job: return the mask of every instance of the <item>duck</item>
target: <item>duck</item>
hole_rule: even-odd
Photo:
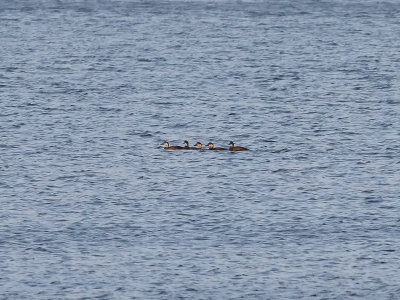
[[[211,142],[210,141],[207,145],[209,148],[209,150],[216,150],[214,151],[221,150],[227,150],[226,148],[218,147],[214,147],[214,144]]]
[[[198,147],[195,149],[199,149],[198,150],[202,149],[202,144],[199,142],[197,142],[194,146]]]
[[[236,146],[235,147],[233,141],[230,141],[229,146],[230,146],[229,149],[231,151],[249,151],[249,149],[244,147]]]
[[[197,150],[200,148],[194,147],[189,147],[189,143],[186,139],[184,142],[185,147],[184,145],[183,149],[188,150]]]
[[[165,146],[164,147],[164,149],[169,150],[181,150],[185,148],[181,146],[170,146],[168,142],[166,141],[164,141],[161,145]]]

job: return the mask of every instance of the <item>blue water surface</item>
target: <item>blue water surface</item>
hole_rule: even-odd
[[[364,1],[338,0],[261,1],[175,0],[166,1],[90,0],[84,1],[40,0],[2,0],[0,7],[0,299],[400,299],[399,251],[400,241],[399,171],[400,165],[400,86],[399,1]],[[165,151],[160,145],[165,139],[175,145],[183,145],[184,140],[227,147],[230,140],[253,151],[247,152],[211,151]]]

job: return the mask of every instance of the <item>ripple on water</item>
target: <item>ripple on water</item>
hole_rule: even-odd
[[[47,0],[35,4],[24,1],[0,1],[0,71],[1,107],[0,116],[0,202],[0,258],[2,296],[6,299],[69,298],[232,298],[335,299],[395,299],[399,293],[398,226],[398,153],[399,149],[397,79],[398,62],[396,3],[317,3],[308,1],[265,3],[258,1],[232,2],[204,1],[128,2],[124,1],[63,3]],[[210,151],[164,151],[160,143],[165,139],[175,145],[212,142],[217,146],[228,147],[229,140],[252,150],[248,152]]]

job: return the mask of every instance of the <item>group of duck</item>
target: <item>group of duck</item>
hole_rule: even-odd
[[[250,150],[244,147],[237,146],[236,147],[232,141],[229,144],[229,148],[218,147],[214,147],[214,144],[210,141],[206,146],[210,147],[208,149],[204,149],[201,147],[203,147],[202,143],[198,142],[194,145],[196,147],[190,147],[188,141],[184,141],[184,146],[173,146],[175,145],[170,146],[170,144],[166,141],[165,141],[160,145],[163,145],[165,150],[208,150],[219,151],[223,150],[234,151],[246,151]]]

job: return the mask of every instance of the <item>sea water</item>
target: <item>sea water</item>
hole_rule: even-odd
[[[399,169],[400,165],[400,60],[399,27],[400,2],[395,1],[306,0],[292,1],[248,1],[186,0],[156,1],[101,0],[73,1],[49,0],[2,0],[0,7],[0,299],[400,299],[399,251],[400,241]],[[228,147],[229,141],[252,150],[248,152],[210,151],[165,151],[160,144],[165,140],[175,145],[215,142],[215,146]]]

